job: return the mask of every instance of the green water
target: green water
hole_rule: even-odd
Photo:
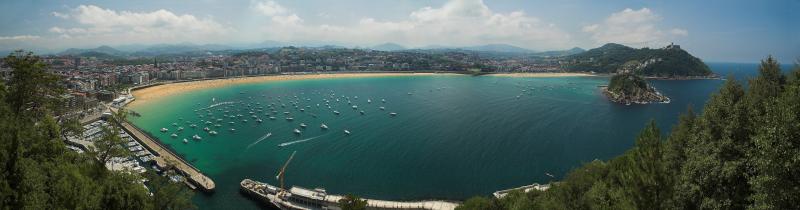
[[[239,182],[246,178],[278,184],[274,177],[279,168],[293,151],[298,152],[286,172],[286,184],[310,187],[324,187],[331,193],[351,193],[366,197],[384,199],[462,199],[476,195],[485,195],[497,190],[534,183],[544,183],[561,178],[571,169],[594,159],[606,159],[620,154],[632,145],[636,134],[648,120],[655,119],[665,132],[689,104],[702,105],[710,94],[723,82],[714,80],[672,81],[653,81],[657,88],[672,98],[672,103],[641,106],[627,106],[607,102],[596,86],[608,83],[605,77],[524,78],[456,76],[410,76],[405,77],[353,78],[273,82],[195,91],[142,105],[133,109],[143,115],[131,121],[159,139],[216,181],[217,190],[213,195],[197,194],[195,204],[204,209],[240,209],[257,208],[256,203],[239,194]],[[242,114],[243,118],[224,118],[219,129],[200,122],[224,117],[219,108],[233,114]],[[216,102],[233,101],[235,105],[214,107],[211,118],[202,110],[194,111],[212,104]],[[276,120],[269,120],[265,113],[270,113],[269,103],[276,103]],[[185,127],[177,139],[169,136],[178,129],[172,123]],[[212,137],[201,129],[207,126],[220,133]],[[264,123],[255,123],[249,111],[253,111]],[[364,115],[353,109],[342,96],[346,96]],[[298,140],[309,140],[283,147],[279,144]],[[290,112],[294,120],[286,122],[284,112]],[[253,108],[263,107],[264,112],[247,109],[247,103]],[[331,110],[324,106],[323,98],[330,100]],[[193,141],[191,136],[196,134],[202,137],[202,141]],[[305,112],[293,107],[290,101],[295,101]],[[296,127],[303,132],[299,136],[291,133]],[[328,130],[319,129],[322,122],[330,126]],[[186,121],[194,122],[199,127],[192,129]],[[257,143],[258,139],[271,132],[271,136]],[[298,127],[301,122],[309,125],[304,130]],[[170,128],[169,132],[158,132],[161,127]],[[396,112],[398,116],[390,117],[388,112]],[[182,138],[188,138],[190,143],[183,144]],[[345,135],[344,129],[351,131],[352,135]],[[332,114],[337,109],[342,115]]]

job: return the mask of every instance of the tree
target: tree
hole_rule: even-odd
[[[477,196],[467,200],[462,204],[457,207],[456,210],[498,210],[503,209],[495,200],[483,197]]]
[[[164,176],[160,176],[152,172],[148,172],[145,177],[149,180],[148,184],[153,194],[151,197],[154,209],[174,210],[183,209],[194,209],[197,207],[192,203],[191,199],[194,193],[186,187],[180,182],[173,182],[168,178]],[[175,174],[172,172],[167,172],[168,177]]]
[[[356,196],[348,194],[338,201],[339,205],[339,207],[343,210],[365,210],[367,205],[367,201],[360,198]]]
[[[11,82],[4,84],[0,83],[0,142],[0,205],[0,209],[156,209],[184,209],[192,193],[185,193],[186,189],[178,190],[174,184],[162,186],[158,179],[150,184],[151,188],[158,188],[157,193],[168,194],[164,199],[175,199],[168,202],[162,200],[157,202],[150,197],[149,193],[141,182],[142,177],[125,172],[107,171],[94,156],[67,151],[62,137],[69,135],[78,135],[82,130],[76,121],[69,119],[56,120],[53,116],[53,105],[58,104],[57,97],[60,91],[60,84],[56,77],[46,71],[45,67],[35,55],[18,51],[4,59],[13,70]],[[121,149],[113,146],[119,137],[114,134],[108,134],[107,138],[117,137],[106,144],[111,148]],[[120,128],[107,128],[107,134],[115,131]],[[110,157],[114,152],[105,152]],[[173,203],[166,205],[158,205],[164,203]]]

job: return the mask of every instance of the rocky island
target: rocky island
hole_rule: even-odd
[[[612,101],[628,105],[632,103],[638,104],[661,103],[669,103],[670,99],[659,92],[642,77],[632,73],[625,73],[621,74],[617,74],[611,78],[608,86],[602,88],[603,93]]]

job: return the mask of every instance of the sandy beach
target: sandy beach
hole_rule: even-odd
[[[170,83],[139,89],[132,92],[133,96],[137,99],[128,105],[130,107],[135,107],[138,105],[147,103],[149,101],[182,93],[192,91],[213,88],[224,87],[242,84],[267,82],[274,81],[304,80],[309,79],[353,78],[360,77],[377,77],[400,76],[419,76],[442,75],[456,75],[458,74],[440,73],[338,73],[334,74],[307,74],[285,75],[275,75],[248,77],[206,80],[183,82]]]
[[[535,78],[556,77],[566,77],[587,76],[598,76],[594,74],[584,73],[499,73],[495,74],[490,74],[486,76],[510,77],[530,77]]]
[[[242,84],[276,81],[315,79],[348,78],[365,77],[409,76],[451,75],[459,75],[461,74],[441,73],[337,73],[333,74],[307,74],[285,75],[275,75],[248,77],[206,80],[183,82],[170,83],[139,89],[132,92],[136,100],[127,105],[134,108],[138,105],[147,103],[149,101],[182,93],[192,91],[213,88],[224,87]],[[558,77],[581,76],[593,76],[592,74],[580,73],[502,73],[500,74],[491,74],[488,76],[513,77]]]

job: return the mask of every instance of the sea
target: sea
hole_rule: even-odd
[[[536,183],[547,183],[561,179],[571,170],[595,159],[607,160],[621,154],[634,145],[635,138],[647,122],[654,120],[665,136],[689,106],[699,113],[711,94],[715,93],[725,81],[720,79],[688,80],[650,80],[659,91],[671,98],[669,104],[628,105],[613,103],[606,99],[597,86],[608,84],[608,76],[539,78],[453,75],[347,78],[268,82],[193,91],[138,105],[132,109],[142,115],[129,119],[216,181],[216,190],[213,194],[197,193],[193,200],[200,209],[259,209],[259,203],[244,196],[239,190],[239,182],[246,178],[278,185],[276,175],[292,153],[297,152],[285,171],[286,186],[321,187],[333,194],[352,194],[368,198],[402,200],[461,200],[478,195],[489,195],[494,191]],[[707,63],[715,73],[743,81],[757,74],[758,64],[732,63]],[[212,135],[203,130],[206,126],[218,134]],[[194,134],[203,139],[195,141]],[[792,67],[784,64],[785,71]]]

